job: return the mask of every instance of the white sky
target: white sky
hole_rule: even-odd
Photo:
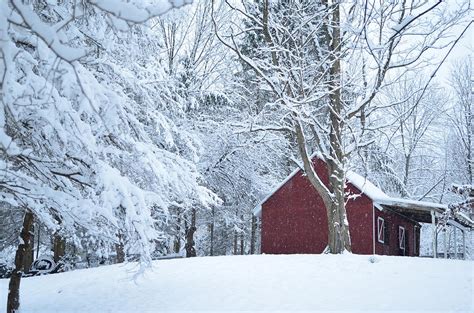
[[[448,57],[446,61],[440,68],[436,76],[438,82],[442,84],[448,84],[449,75],[456,61],[461,59],[467,57],[469,53],[474,53],[473,37],[474,31],[474,24],[471,24],[470,28],[463,38],[461,39]],[[440,62],[444,56],[444,54],[439,56]],[[447,50],[444,52],[447,53]]]
[[[461,39],[457,44],[445,62],[440,68],[435,78],[437,82],[443,85],[449,85],[449,79],[450,73],[456,61],[468,56],[469,53],[474,54],[474,23],[470,27]],[[448,52],[449,47],[441,52],[436,53],[435,58],[439,60],[434,63],[439,64],[447,52]],[[467,23],[458,26],[453,29],[453,34],[459,35],[463,30]],[[472,10],[468,20],[473,20],[474,16]],[[471,0],[471,11],[474,7],[474,0]]]

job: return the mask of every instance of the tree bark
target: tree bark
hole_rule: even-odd
[[[252,216],[251,225],[251,229],[250,248],[250,254],[255,254],[256,238],[256,234],[257,220],[255,216]]]
[[[59,231],[56,231],[53,236],[53,258],[56,263],[57,263],[62,260],[65,254],[66,243],[64,239],[59,233]]]
[[[342,115],[341,83],[341,61],[340,18],[340,4],[336,1],[332,14],[332,21],[331,26],[332,34],[328,40],[328,44],[330,47],[330,55],[331,65],[329,70],[330,80],[329,86],[330,114],[331,127],[330,132],[330,160],[327,160],[330,188],[334,196],[330,207],[328,216],[329,236],[328,240],[330,253],[342,253],[344,250],[351,251],[351,246],[348,221],[345,205],[345,186],[344,155],[342,140],[342,125],[344,121],[341,119]]]
[[[467,146],[466,153],[467,167],[467,171],[470,184],[473,185],[474,183],[474,172],[473,168],[474,162],[474,157],[472,154],[472,150],[474,149],[474,145],[472,141],[474,137],[474,129],[472,119],[473,118],[472,114],[471,103],[468,107],[469,112],[466,112],[467,136],[466,135]]]
[[[179,253],[181,248],[181,211],[178,207],[177,211],[177,215],[176,232],[174,241],[173,246],[174,253]]]
[[[235,231],[234,230],[233,246],[233,255],[237,255],[238,253],[238,243],[237,232]]]
[[[186,229],[186,235],[185,233],[186,238],[186,242],[185,246],[186,252],[186,257],[196,257],[196,251],[194,246],[195,244],[194,238],[194,234],[196,231],[196,210],[192,209],[191,219],[191,223],[189,228]]]
[[[216,208],[212,207],[212,212],[211,210],[212,218],[211,222],[209,226],[210,234],[210,253],[209,251],[210,256],[213,256],[214,254],[214,230],[215,224],[214,226],[215,209]]]
[[[340,56],[341,50],[340,43],[340,20],[339,3],[334,3],[333,8],[332,15],[328,16],[325,23],[326,42],[330,52],[329,85],[329,116],[330,120],[329,145],[330,150],[329,155],[325,160],[328,172],[329,180],[329,186],[325,185],[315,171],[313,166],[313,162],[308,155],[302,123],[297,115],[295,119],[295,128],[300,155],[302,156],[305,172],[310,182],[321,197],[326,208],[328,224],[328,244],[329,252],[335,254],[342,253],[344,250],[351,251],[351,246],[349,228],[345,205],[345,187],[344,154],[342,142],[342,134],[343,120],[341,119],[342,113],[341,88],[341,69]],[[324,5],[329,9],[328,1],[323,1]]]
[[[404,188],[407,189],[408,189],[408,185],[410,169],[411,155],[405,155],[405,159],[404,174],[403,180]]]
[[[25,246],[25,254],[23,262],[23,269],[25,273],[28,273],[34,260],[34,228],[35,230],[34,224],[34,220],[29,227],[28,231],[30,235],[30,239],[29,241]]]
[[[118,241],[119,242],[115,244],[117,258],[116,256],[116,263],[123,263],[125,260],[125,254],[123,238],[123,235],[120,231],[117,235]]]
[[[24,270],[24,263],[27,251],[27,246],[31,244],[31,235],[30,230],[33,223],[34,217],[31,211],[27,209],[24,216],[22,228],[20,234],[20,243],[17,249],[15,257],[15,269],[10,279],[7,303],[7,313],[17,313],[20,305],[20,288],[21,278],[23,274]]]
[[[36,255],[36,259],[40,258],[39,257],[40,247],[40,236],[41,234],[40,225],[37,221],[37,242]]]

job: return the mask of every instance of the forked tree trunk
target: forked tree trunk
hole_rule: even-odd
[[[15,269],[12,274],[10,280],[9,285],[9,289],[7,303],[7,313],[17,313],[20,305],[20,288],[21,278],[24,270],[23,268],[26,255],[27,246],[31,244],[31,235],[30,230],[32,226],[34,218],[32,212],[27,209],[24,216],[22,228],[20,234],[20,243],[17,249],[15,257]]]
[[[341,253],[345,250],[351,252],[351,246],[349,228],[345,204],[345,188],[344,154],[342,140],[342,125],[344,121],[342,119],[341,78],[340,47],[340,21],[339,2],[332,5],[332,13],[327,18],[325,24],[325,32],[327,45],[330,52],[329,60],[331,63],[329,70],[329,115],[330,121],[329,144],[329,158],[325,159],[329,176],[329,186],[324,184],[314,169],[312,160],[310,159],[307,151],[305,138],[302,123],[299,117],[296,115],[295,127],[299,151],[302,157],[306,174],[309,180],[321,197],[326,208],[328,224],[328,244],[329,252],[335,254]],[[323,1],[324,5],[329,9],[329,5],[327,1]]]
[[[331,126],[330,131],[330,154],[331,160],[326,161],[329,173],[329,188],[332,192],[333,198],[328,211],[328,224],[329,228],[328,239],[329,248],[331,253],[342,253],[344,250],[351,251],[351,246],[348,221],[345,205],[345,186],[344,155],[342,139],[342,125],[344,122],[341,118],[343,115],[342,109],[341,88],[341,64],[340,60],[341,56],[340,23],[340,6],[338,2],[333,7],[332,20],[328,25],[327,36],[327,41],[329,48],[331,65],[329,71],[330,77],[329,90],[330,110],[329,110]]]

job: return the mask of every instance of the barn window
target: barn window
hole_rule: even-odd
[[[384,243],[385,239],[384,237],[385,233],[385,222],[383,218],[379,217],[378,216],[377,222],[377,226],[378,242],[383,243]]]
[[[403,250],[405,250],[406,243],[405,238],[405,228],[403,226],[399,226],[399,248]]]

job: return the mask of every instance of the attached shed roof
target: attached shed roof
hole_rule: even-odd
[[[431,223],[431,211],[441,214],[447,210],[448,206],[444,204],[392,197],[385,193],[378,187],[364,177],[352,171],[348,171],[346,174],[347,181],[361,191],[365,195],[371,199],[376,207],[380,210],[387,209],[391,210],[409,217],[418,222],[427,223]],[[302,174],[304,172],[299,168],[295,170],[280,183],[273,191],[257,204],[253,211],[254,216],[261,217],[262,205],[276,192],[299,172]],[[465,227],[474,228],[474,221],[468,216],[459,211],[455,217],[455,221]]]

